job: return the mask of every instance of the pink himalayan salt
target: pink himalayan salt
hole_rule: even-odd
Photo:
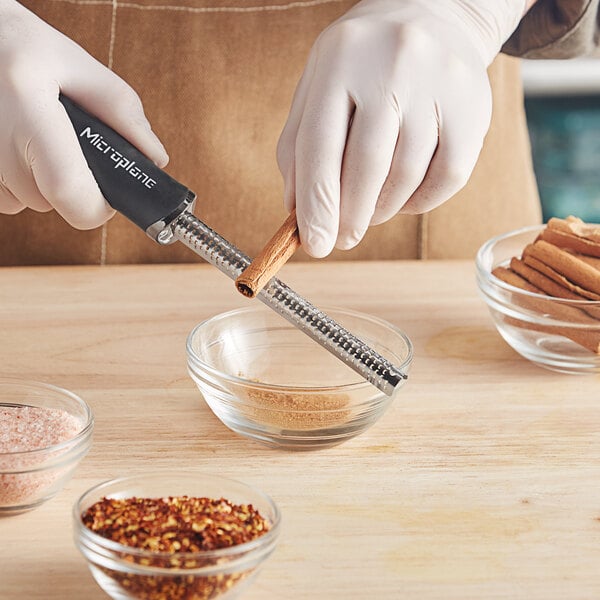
[[[33,455],[29,456],[25,455],[11,456],[10,453],[21,453],[50,447],[73,438],[82,428],[81,420],[61,409],[29,406],[0,406],[0,471],[25,471],[36,466],[39,461],[56,458],[63,450],[50,451],[42,456]],[[44,496],[58,479],[65,473],[66,467],[62,467],[58,470],[0,474],[0,506],[8,507],[35,501],[40,495]]]

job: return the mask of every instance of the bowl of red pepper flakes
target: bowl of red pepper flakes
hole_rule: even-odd
[[[92,575],[103,590],[114,600],[200,600],[237,598],[252,582],[264,562],[275,548],[279,534],[281,517],[278,507],[269,496],[244,483],[215,475],[186,471],[133,476],[107,481],[88,490],[75,505],[73,513],[76,545],[88,562]]]

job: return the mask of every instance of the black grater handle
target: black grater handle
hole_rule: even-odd
[[[84,155],[104,197],[111,206],[130,220],[158,242],[165,243],[171,240],[169,225],[184,211],[191,208],[195,199],[194,193],[158,167],[129,142],[107,125],[87,112],[71,100],[61,94],[59,98],[72,122]]]

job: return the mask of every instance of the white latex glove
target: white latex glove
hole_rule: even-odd
[[[363,0],[326,29],[315,42],[295,95],[287,122],[278,143],[278,162],[285,181],[285,204],[288,211],[296,207],[301,241],[306,251],[315,258],[327,255],[333,248],[350,249],[362,239],[369,225],[383,223],[398,212],[421,213],[430,210],[447,200],[466,184],[478,158],[491,118],[491,92],[486,69],[526,12],[526,0]]]
[[[150,128],[138,96],[126,83],[77,45],[13,0],[0,0],[0,182],[0,213],[14,214],[28,207],[40,212],[55,209],[70,224],[83,230],[99,226],[111,217],[114,211],[105,201],[85,160],[72,125],[58,98],[60,91],[108,124],[131,142],[159,166],[167,165],[168,157],[162,145]]]

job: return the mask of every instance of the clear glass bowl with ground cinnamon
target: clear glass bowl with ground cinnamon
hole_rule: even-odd
[[[87,560],[92,575],[103,590],[114,600],[230,600],[238,597],[253,581],[264,562],[275,549],[280,529],[280,511],[271,498],[250,486],[224,477],[191,471],[174,471],[131,476],[105,482],[89,490],[76,503],[73,512],[76,545]]]
[[[294,450],[311,450],[336,445],[362,433],[378,420],[398,395],[404,384],[399,384],[392,396],[387,396],[310,338],[268,308],[258,304],[251,306],[218,315],[196,326],[187,338],[188,371],[214,414],[228,427],[237,433],[270,446]],[[412,360],[412,344],[404,333],[387,321],[351,310],[325,308],[323,311],[406,373]]]
[[[476,258],[477,280],[480,291],[489,309],[497,330],[508,344],[521,355],[537,365],[554,371],[575,374],[600,373],[600,226],[585,224],[573,217],[565,219],[551,219],[547,224],[520,229],[492,238],[481,247]]]
[[[91,445],[93,426],[93,416],[90,408],[77,394],[49,384],[15,378],[0,378],[0,515],[13,514],[33,509],[56,495],[71,477],[79,463],[87,453]]]

